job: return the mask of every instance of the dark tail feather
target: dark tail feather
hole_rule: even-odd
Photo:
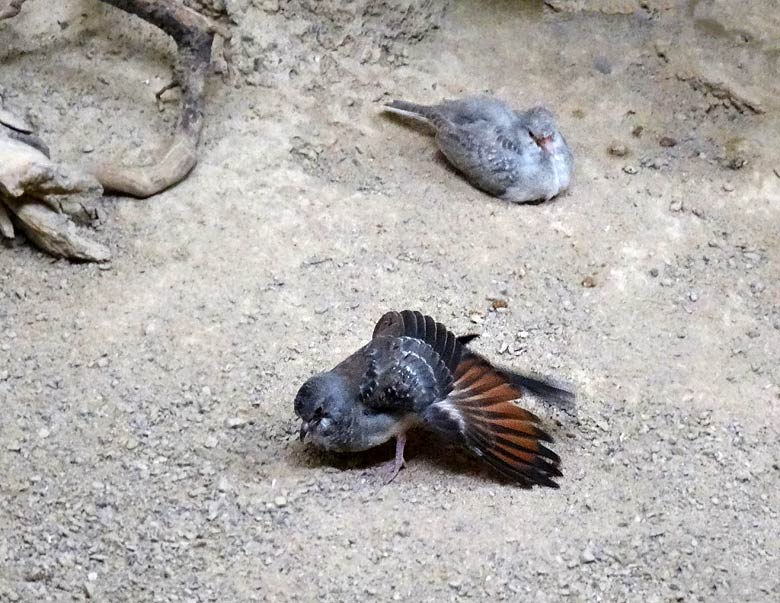
[[[495,370],[501,374],[505,379],[515,386],[529,391],[542,399],[551,405],[570,414],[576,414],[576,395],[570,385],[563,383],[557,383],[548,378],[534,377],[529,376],[503,368],[495,367]]]
[[[457,341],[462,345],[468,345],[472,341],[480,336],[480,334],[466,334],[456,337]]]

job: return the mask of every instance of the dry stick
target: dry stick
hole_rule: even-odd
[[[142,167],[123,167],[115,165],[100,166],[94,173],[105,189],[144,198],[154,195],[178,183],[185,178],[197,163],[197,148],[203,121],[203,103],[205,79],[210,62],[212,45],[215,33],[229,40],[229,34],[199,13],[171,0],[100,0],[124,11],[135,15],[159,28],[174,39],[178,48],[178,62],[174,76],[182,88],[181,113],[171,145],[161,154],[162,158],[154,165]]]
[[[26,0],[10,0],[4,3],[6,6],[0,6],[0,20],[11,18],[17,15],[20,11],[22,6]]]

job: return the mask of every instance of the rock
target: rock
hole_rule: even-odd
[[[659,145],[662,147],[668,148],[676,146],[679,142],[674,138],[667,136],[665,136],[659,139]]]
[[[596,557],[594,553],[590,547],[586,547],[582,552],[580,556],[580,562],[583,564],[590,564],[596,562]]]
[[[622,169],[626,174],[633,175],[638,174],[639,170],[634,166],[630,165],[625,165]]]
[[[692,302],[696,302],[698,299],[699,298],[697,293],[693,291],[691,291],[688,296],[690,301]]]
[[[586,288],[593,288],[596,286],[596,282],[594,277],[592,276],[587,276],[582,280],[581,285]]]
[[[217,489],[221,492],[229,492],[232,488],[230,482],[226,476],[222,476],[218,482]]]
[[[625,157],[628,153],[628,148],[623,144],[614,140],[608,147],[608,153],[613,156],[618,157]]]
[[[650,276],[654,278],[658,277],[659,276],[659,272],[658,268],[651,268],[649,272]]]
[[[215,436],[211,435],[206,438],[203,444],[205,448],[211,449],[216,447],[218,443],[218,439]]]
[[[277,496],[274,500],[274,505],[278,508],[282,508],[286,507],[288,503],[287,499],[283,496]]]
[[[249,421],[245,418],[241,417],[230,417],[226,420],[226,424],[228,428],[235,429],[240,428],[248,424]]]

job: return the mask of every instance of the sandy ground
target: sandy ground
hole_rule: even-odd
[[[183,184],[147,202],[106,197],[96,237],[110,246],[115,258],[108,269],[53,261],[24,244],[1,249],[0,270],[0,601],[462,601],[780,601],[780,452],[780,297],[778,290],[780,195],[777,16],[766,1],[735,10],[730,2],[580,2],[520,3],[305,2],[224,2],[238,42],[234,83],[211,78],[200,164]],[[410,443],[409,468],[384,488],[378,464],[392,457],[392,447],[344,458],[321,455],[298,443],[291,400],[302,381],[362,345],[385,309],[421,308],[460,332],[482,332],[476,347],[496,361],[569,379],[581,393],[577,420],[537,408],[556,437],[565,472],[560,490],[520,490],[496,479],[469,459],[421,434]],[[176,116],[175,95],[158,111],[152,93],[170,77],[171,45],[159,32],[92,0],[29,1],[21,15],[0,25],[0,83],[7,107],[31,113],[56,156],[82,165],[107,152],[143,160],[169,133]],[[577,158],[576,181],[569,195],[537,206],[509,206],[477,192],[444,165],[428,136],[378,115],[382,102],[394,97],[427,101],[477,92],[494,93],[522,108],[541,101],[554,108]],[[490,298],[506,299],[508,309],[492,312]]]

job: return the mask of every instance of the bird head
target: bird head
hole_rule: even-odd
[[[525,126],[531,139],[543,150],[549,152],[553,152],[553,148],[559,136],[554,115],[547,109],[541,106],[537,106],[527,111],[524,116]]]
[[[294,405],[295,413],[302,421],[300,432],[300,438],[303,442],[307,436],[315,444],[326,449],[337,450],[342,447],[338,442],[343,439],[345,428],[350,424],[351,410],[351,398],[345,379],[339,375],[329,371],[314,376],[307,380],[299,390],[295,398]]]

